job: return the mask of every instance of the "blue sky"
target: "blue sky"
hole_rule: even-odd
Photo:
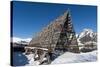
[[[75,28],[76,33],[78,33],[78,34],[85,28],[93,29],[93,31],[97,32],[97,7],[95,6],[78,5],[64,4],[58,4],[42,3],[26,2],[18,1],[14,1],[13,4],[13,20],[12,18],[13,22],[13,36],[15,37],[28,38],[32,38],[37,32],[41,31],[43,27],[45,27],[52,21],[56,18],[61,15],[68,9],[70,9],[71,16],[72,18],[72,22],[74,26],[74,30]]]

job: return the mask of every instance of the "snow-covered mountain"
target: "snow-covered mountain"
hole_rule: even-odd
[[[81,38],[87,35],[91,36],[89,37],[93,37],[93,35],[94,33],[92,29],[84,29],[81,33],[79,37]]]
[[[78,38],[79,40],[80,42],[81,40],[81,43],[89,42],[90,41],[97,42],[97,33],[93,32],[93,30],[91,29],[84,29],[80,34]]]
[[[81,49],[82,48],[89,49],[97,49],[97,33],[95,31],[94,33],[92,29],[85,29],[78,35],[77,39],[79,47],[80,46],[83,46],[81,47],[79,48]],[[92,45],[92,48],[91,47]]]
[[[25,39],[17,37],[13,37],[13,39],[12,37],[13,43],[25,43],[25,44],[30,42],[31,40],[31,38],[23,38]]]

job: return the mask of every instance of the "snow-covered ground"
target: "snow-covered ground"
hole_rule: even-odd
[[[78,54],[67,52],[60,56],[51,63],[52,64],[62,64],[71,63],[84,62],[90,62],[97,61],[97,51],[91,51],[93,52],[82,53]]]
[[[91,51],[93,52],[81,53],[79,54],[68,52],[65,53],[60,56],[50,63],[53,64],[62,64],[71,63],[84,62],[90,62],[97,61],[97,51]],[[35,65],[39,65],[39,62],[38,61],[34,61],[33,56],[34,58],[34,54],[25,55],[24,53],[16,52],[18,53],[14,53],[13,58],[13,60],[14,66],[18,65],[16,66],[20,66],[27,65],[25,66]],[[45,58],[44,57],[44,59],[45,59]]]

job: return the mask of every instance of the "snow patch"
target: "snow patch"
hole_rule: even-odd
[[[34,54],[28,54],[30,55],[25,55],[28,59],[29,60],[29,64],[26,64],[26,66],[38,65],[40,64],[39,61],[34,61]]]

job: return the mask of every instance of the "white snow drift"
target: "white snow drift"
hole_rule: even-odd
[[[52,64],[60,64],[71,63],[84,62],[92,62],[97,60],[97,51],[91,51],[93,52],[82,53],[78,54],[67,52],[60,56],[51,63]]]

